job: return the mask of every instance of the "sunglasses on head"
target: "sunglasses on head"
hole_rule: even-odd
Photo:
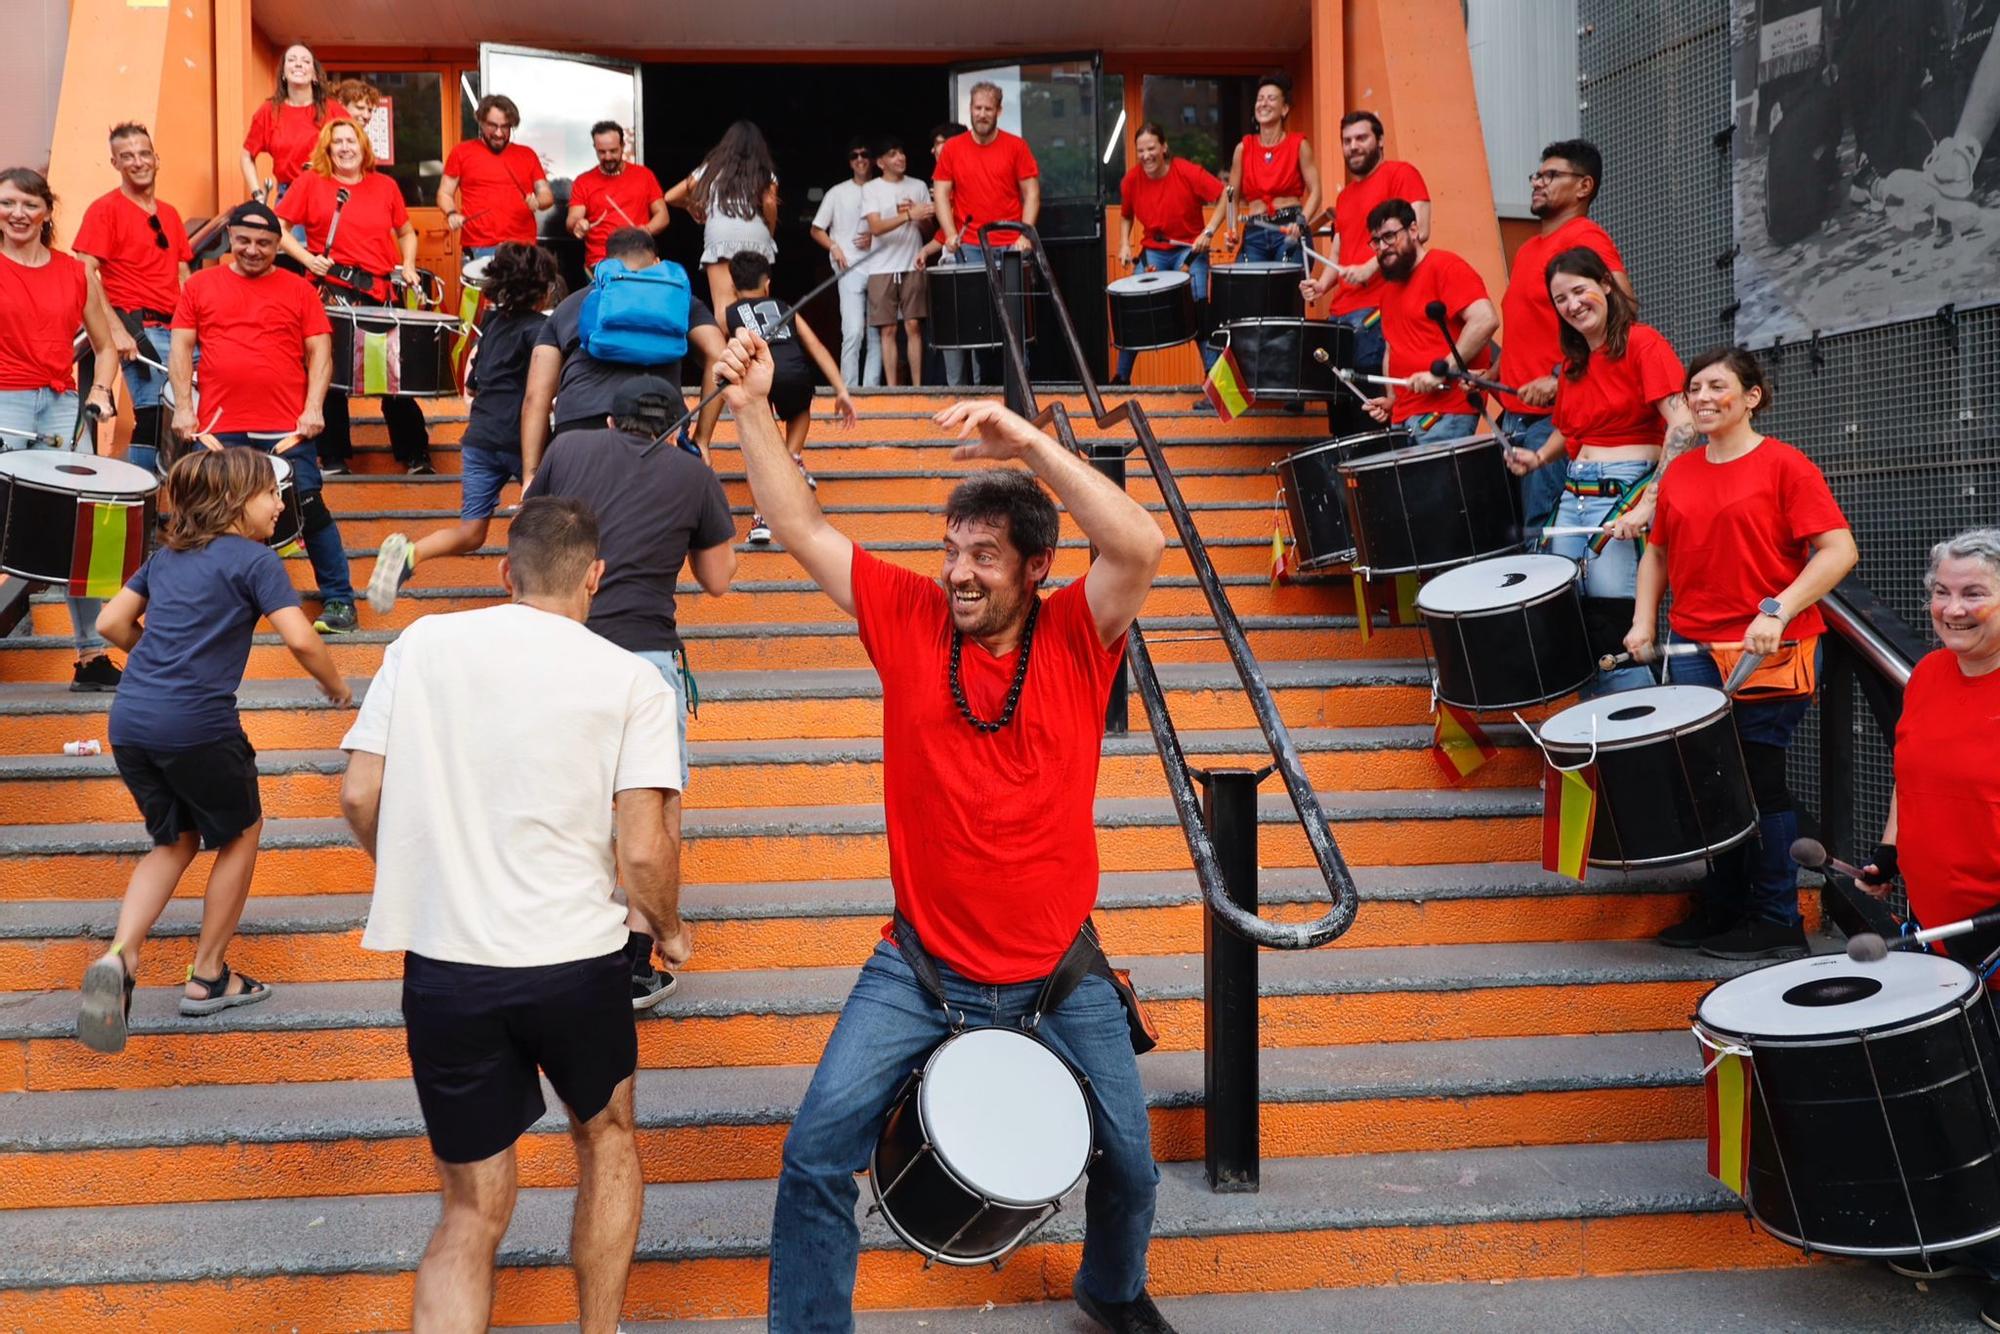
[[[148,214],[147,221],[153,233],[153,239],[156,246],[162,249],[171,249],[171,244],[165,234],[159,218],[156,214]]]

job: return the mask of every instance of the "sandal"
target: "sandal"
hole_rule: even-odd
[[[195,976],[190,966],[188,981],[205,989],[208,995],[199,999],[183,995],[179,1002],[179,1014],[188,1017],[206,1016],[230,1008],[257,1003],[270,998],[271,988],[246,974],[238,974],[243,984],[243,990],[232,995],[226,991],[232,972],[225,961],[218,977],[212,980]]]
[[[126,1045],[135,980],[128,971],[121,955],[115,950],[88,966],[81,985],[82,996],[77,1032],[78,1039],[93,1050],[108,1054],[120,1053]]]

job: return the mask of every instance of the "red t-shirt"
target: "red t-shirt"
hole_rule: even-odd
[[[1936,926],[1978,914],[2000,904],[2000,773],[1992,759],[2000,738],[2000,672],[1969,678],[1960,671],[1955,654],[1941,648],[1925,656],[1914,668],[1904,692],[1894,751],[1898,856],[1913,915],[1925,926]]]
[[[309,103],[299,107],[289,104],[275,109],[267,99],[254,111],[243,149],[254,158],[260,153],[268,153],[272,160],[272,174],[278,183],[287,186],[305,169],[324,124],[329,121],[351,119],[344,106],[331,100],[326,103],[323,115],[316,121],[314,107]]]
[[[1380,298],[1383,334],[1389,346],[1384,375],[1394,379],[1429,371],[1437,359],[1451,360],[1451,350],[1438,326],[1426,316],[1426,309],[1431,300],[1443,301],[1454,340],[1464,331],[1466,309],[1489,296],[1481,278],[1468,262],[1450,251],[1435,248],[1426,253],[1406,282],[1384,281]],[[1427,413],[1465,413],[1471,411],[1463,386],[1449,385],[1437,391],[1420,395],[1398,387],[1392,402],[1392,419],[1396,424]],[[1483,347],[1468,367],[1478,372],[1491,365],[1491,346]]]
[[[981,145],[970,132],[948,140],[939,154],[933,180],[952,184],[951,205],[954,219],[961,224],[961,243],[979,244],[979,226],[998,221],[1021,220],[1023,208],[1019,181],[1039,176],[1039,167],[1025,140],[1001,129],[990,143]],[[1010,245],[1019,233],[995,231],[988,239],[989,246]]]
[[[1740,643],[1763,598],[1775,596],[1792,583],[1810,558],[1809,538],[1849,526],[1819,470],[1797,448],[1768,437],[1746,455],[1721,465],[1709,462],[1705,448],[1693,449],[1672,461],[1661,477],[1648,542],[1665,550],[1671,594],[1670,626],[1683,639],[1726,644]],[[1784,638],[1797,641],[1822,633],[1825,625],[1815,605],[1787,624]]]
[[[494,246],[510,241],[533,245],[536,239],[536,218],[526,201],[537,180],[544,179],[544,171],[537,153],[520,143],[511,143],[497,155],[478,138],[457,143],[446,160],[443,174],[458,180],[460,187],[459,210],[465,217],[459,236],[464,247]]]
[[[31,268],[0,255],[0,392],[47,388],[61,393],[75,389],[75,336],[80,328],[87,299],[87,276],[82,263],[71,255],[51,249],[47,264]]]
[[[1165,174],[1156,181],[1140,166],[1131,167],[1121,185],[1121,205],[1127,226],[1135,220],[1144,227],[1143,249],[1167,250],[1191,244],[1204,226],[1203,206],[1220,200],[1224,187],[1221,181],[1201,166],[1183,158],[1169,158]]]
[[[1568,456],[1575,459],[1583,446],[1613,447],[1638,445],[1661,446],[1665,438],[1665,423],[1656,404],[1685,390],[1685,369],[1667,338],[1649,325],[1634,324],[1629,330],[1625,356],[1614,359],[1600,351],[1590,355],[1582,378],[1573,380],[1561,373],[1554,410],[1554,425],[1563,435]]]
[[[227,265],[197,271],[183,288],[171,327],[195,330],[200,358],[198,377],[200,426],[204,432],[283,431],[293,429],[304,406],[307,384],[305,339],[332,332],[323,305],[313,285],[295,274],[275,268],[252,280]]]
[[[1243,202],[1262,201],[1268,212],[1279,197],[1293,197],[1303,200],[1307,191],[1300,164],[1300,149],[1305,136],[1295,132],[1285,134],[1277,145],[1268,147],[1262,144],[1258,132],[1244,135],[1241,145],[1242,152],[1241,195]]]
[[[105,295],[113,307],[120,310],[150,309],[171,314],[180,290],[179,265],[194,259],[183,222],[174,207],[156,198],[156,214],[150,214],[116,188],[92,203],[85,213],[73,243],[73,250],[97,258]],[[150,222],[155,216],[161,228],[156,234]],[[163,235],[168,243],[163,249],[155,238]]]
[[[976,983],[1003,984],[1039,979],[1051,973],[1095,904],[1099,884],[1094,801],[1109,687],[1126,645],[1123,635],[1108,649],[1101,645],[1080,578],[1045,598],[1036,624],[1028,670],[1015,718],[997,733],[976,732],[959,714],[947,681],[953,624],[941,584],[876,558],[856,545],[851,572],[860,637],[882,681],[887,838],[896,904],[933,955]],[[982,719],[999,717],[1017,665],[1016,653],[997,659],[969,640],[961,650],[961,679],[968,705]]]
[[[1559,319],[1550,296],[1545,274],[1548,262],[1566,250],[1584,247],[1597,253],[1614,273],[1624,271],[1623,259],[1606,231],[1586,217],[1576,217],[1561,225],[1552,235],[1531,237],[1517,249],[1502,307],[1502,356],[1498,378],[1504,383],[1519,386],[1552,373],[1562,358],[1559,335]],[[1526,405],[1513,395],[1500,395],[1502,410],[1540,415],[1548,409]]]
[[[408,211],[396,181],[380,172],[368,171],[358,182],[346,183],[312,172],[302,173],[276,209],[281,220],[306,226],[306,247],[315,254],[325,254],[329,230],[337,210],[340,224],[333,230],[331,259],[385,277],[401,265],[401,250],[395,232],[408,223]],[[344,206],[338,204],[338,193],[345,188],[349,197]],[[379,285],[376,295],[387,298],[386,285]]]
[[[599,168],[593,168],[575,178],[571,187],[570,206],[584,206],[586,218],[593,223],[585,238],[585,266],[588,270],[604,258],[608,239],[613,232],[628,227],[644,227],[650,217],[653,205],[664,193],[656,177],[643,165],[628,162],[616,176],[608,176]]]
[[[1430,200],[1426,183],[1416,168],[1407,162],[1383,160],[1368,177],[1353,182],[1341,191],[1335,202],[1335,225],[1338,262],[1345,267],[1364,264],[1375,256],[1366,221],[1370,211],[1389,198],[1400,198],[1413,203]],[[1337,316],[1378,306],[1384,281],[1379,274],[1363,287],[1353,288],[1337,282],[1331,292],[1330,314]]]

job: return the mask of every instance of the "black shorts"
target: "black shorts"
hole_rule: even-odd
[[[556,1093],[580,1122],[602,1112],[617,1086],[636,1070],[637,1046],[629,961],[623,949],[599,958],[550,965],[515,968],[444,962],[407,952],[402,997],[408,1054],[430,1142],[437,1157],[450,1164],[481,1161],[509,1148],[547,1110],[536,1071],[545,1072]]]
[[[202,847],[215,850],[238,836],[262,818],[254,749],[244,734],[239,734],[185,749],[154,749],[126,744],[113,746],[115,766],[137,805],[155,846],[171,846],[187,832],[197,832]]]
[[[772,410],[780,421],[788,422],[795,417],[810,410],[816,385],[810,374],[789,374],[781,370],[774,377],[769,397]]]

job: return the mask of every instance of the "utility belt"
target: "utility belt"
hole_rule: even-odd
[[[172,312],[149,308],[139,307],[127,310],[114,308],[114,312],[129,331],[136,333],[138,328],[147,326],[160,327],[168,327],[172,323]]]
[[[1112,967],[1103,952],[1093,920],[1087,919],[1052,973],[1044,980],[1034,1008],[1022,1023],[1032,1032],[1044,1016],[1058,1009],[1086,976],[1094,974],[1110,982],[1125,1010],[1130,1039],[1135,1054],[1144,1054],[1157,1046],[1159,1034],[1130,983],[1128,970]],[[946,995],[938,965],[922,943],[913,925],[897,910],[892,921],[892,940],[920,983],[944,1011],[953,1030],[963,1027],[963,1013],[954,1011]]]

